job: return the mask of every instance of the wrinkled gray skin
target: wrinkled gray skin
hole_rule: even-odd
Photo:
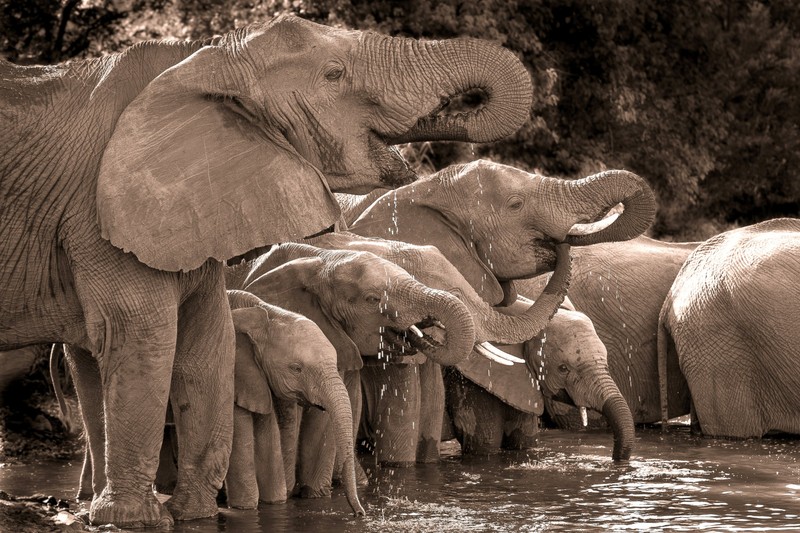
[[[361,393],[358,373],[362,366],[361,354],[384,360],[424,350],[432,360],[447,364],[455,364],[465,359],[474,345],[475,330],[470,312],[460,300],[448,292],[433,289],[416,280],[406,271],[395,264],[367,251],[343,250],[326,250],[304,244],[284,244],[251,262],[229,269],[228,284],[251,292],[268,302],[304,315],[314,320],[337,350],[338,367],[348,385],[356,424],[361,412]],[[329,494],[335,459],[330,446],[324,447],[328,417],[307,409],[303,414],[298,454],[297,490],[302,497],[317,497]],[[286,469],[291,489],[294,484],[294,463]],[[414,325],[427,334],[422,339],[407,330]],[[437,320],[443,328],[433,324]]]
[[[661,307],[676,276],[686,258],[699,243],[679,243],[663,242],[641,236],[629,241],[614,243],[603,243],[588,247],[572,248],[572,277],[569,290],[569,298],[576,308],[590,318],[600,339],[608,351],[608,364],[611,375],[629,405],[636,424],[649,424],[659,422],[661,418],[658,382],[657,343],[658,318]],[[670,419],[689,413],[689,399],[688,388],[679,370],[676,357],[668,358],[669,370]],[[576,408],[546,400],[548,415],[561,427],[577,428],[581,423]],[[534,300],[547,282],[546,275],[533,279],[514,282],[517,292]],[[606,423],[589,412],[590,425]]]
[[[280,433],[272,397],[291,402],[301,402],[324,410],[330,415],[337,451],[343,463],[342,480],[348,500],[355,515],[365,515],[357,496],[356,483],[352,412],[348,393],[337,370],[336,351],[316,324],[307,318],[266,303],[249,293],[241,291],[228,291],[237,339],[233,451],[226,479],[226,490],[229,506],[239,508],[256,508],[259,500],[269,502],[285,501],[287,493]]]
[[[366,367],[360,372],[366,403],[363,429],[368,437],[374,440],[376,460],[380,463],[406,467],[416,462],[433,462],[438,460],[444,405],[444,393],[440,367],[436,361],[409,354],[404,357],[390,357],[377,360],[365,358]],[[546,296],[540,300],[543,305],[516,316],[499,312],[480,297],[458,270],[434,246],[419,246],[397,241],[365,237],[348,232],[338,232],[306,240],[311,244],[328,249],[369,251],[400,266],[425,285],[456,295],[468,308],[475,325],[475,344],[489,341],[503,343],[519,342],[528,338],[531,331],[537,331],[548,321],[550,311]],[[550,284],[553,289],[548,291],[552,298],[561,300],[569,273],[569,261],[562,261]],[[385,387],[405,391],[402,396],[380,394]],[[420,389],[426,393],[424,402],[419,401]]]
[[[666,389],[665,375],[668,352],[675,352],[682,372],[688,384],[697,421],[704,435],[745,438],[760,437],[770,430],[800,434],[800,333],[800,219],[775,219],[723,233],[704,242],[686,259],[671,288],[661,311],[658,338],[660,380],[662,392]],[[670,407],[666,393],[661,407],[666,415]]]
[[[356,233],[436,246],[461,272],[483,298],[493,305],[514,303],[516,294],[511,281],[529,278],[553,268],[556,244],[567,243],[578,246],[634,238],[648,228],[654,216],[655,204],[652,192],[644,181],[636,175],[622,171],[609,171],[580,180],[567,181],[543,177],[511,167],[485,161],[478,161],[464,165],[456,165],[417,182],[387,193],[372,202],[349,228]],[[620,202],[625,208],[620,216],[597,221]],[[631,417],[621,409],[614,409],[624,422],[612,422],[613,428],[622,428]],[[470,372],[475,376],[487,374],[487,368],[473,368]],[[352,210],[370,201],[348,203]],[[622,442],[619,449],[630,450],[631,442]],[[532,330],[528,339],[535,337],[541,331]],[[632,436],[632,431],[625,430],[624,437]],[[559,304],[559,299],[551,310],[551,315]],[[351,210],[346,216],[353,218]]]
[[[173,521],[216,515],[216,495],[227,469],[232,430],[234,335],[220,261],[258,247],[314,234],[336,222],[340,210],[330,192],[358,192],[406,183],[413,177],[391,144],[419,140],[490,141],[511,133],[529,118],[531,94],[529,75],[514,54],[476,40],[418,41],[324,27],[292,16],[246,27],[212,40],[187,43],[143,42],[118,55],[45,67],[20,67],[0,60],[0,331],[2,351],[36,343],[63,342],[75,347],[78,390],[97,473],[89,521],[128,527],[169,525]],[[174,496],[163,507],[151,493],[169,390],[181,439],[179,477]],[[476,86],[487,95],[486,109],[457,116],[437,116],[443,100]]]

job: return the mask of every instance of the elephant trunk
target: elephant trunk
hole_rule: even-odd
[[[420,318],[419,322],[421,327],[426,327],[426,321],[435,320],[442,326],[432,326],[437,332],[435,337],[425,334],[424,339],[414,340],[413,333],[409,334],[411,343],[420,349],[433,361],[445,366],[455,365],[467,358],[473,349],[475,338],[475,329],[472,316],[464,303],[448,292],[427,287],[412,279],[397,288],[400,301],[407,305],[407,312]],[[425,309],[428,315],[419,317],[418,309]],[[440,340],[440,336],[444,336],[444,340]]]
[[[562,303],[566,295],[570,280],[571,272],[571,261],[569,253],[569,245],[561,244],[556,246],[557,259],[555,270],[542,293],[527,310],[519,314],[505,314],[490,306],[475,293],[474,300],[469,297],[467,302],[475,316],[476,334],[478,341],[488,341],[504,344],[513,344],[527,341],[539,335],[547,325]]]
[[[232,310],[237,309],[263,306],[265,302],[253,294],[243,290],[228,290],[227,293],[229,304]]]
[[[320,405],[328,412],[333,428],[337,453],[341,459],[342,467],[341,477],[347,500],[356,516],[365,516],[365,511],[360,503],[357,492],[357,485],[355,469],[355,445],[353,433],[353,419],[349,395],[340,375],[333,369],[332,374],[324,379],[320,387]]]
[[[631,412],[627,403],[621,394],[617,393],[607,399],[603,405],[601,412],[605,416],[613,430],[614,440],[614,445],[612,455],[613,461],[629,461],[634,441],[634,422]]]
[[[563,198],[570,218],[566,223],[572,225],[569,229],[560,228],[561,235],[551,235],[574,246],[584,246],[603,242],[628,240],[641,234],[649,228],[655,217],[656,205],[652,190],[642,178],[631,172],[619,170],[609,170],[578,180],[565,180],[545,178],[542,184],[544,188],[553,187],[554,198]],[[595,222],[606,214],[620,202],[623,206],[623,212]]]
[[[418,41],[399,38],[388,38],[372,35],[371,39],[391,39],[388,47],[385,42],[374,48],[389,50],[389,54],[374,60],[370,72],[377,85],[386,88],[384,64],[391,64],[391,72],[398,72],[398,79],[408,80],[407,84],[398,85],[398,94],[383,94],[381,98],[393,98],[397,103],[392,107],[409,108],[409,99],[413,108],[429,110],[429,114],[419,120],[407,131],[383,132],[388,142],[394,144],[418,141],[444,140],[474,142],[492,142],[514,133],[529,119],[532,99],[532,88],[530,75],[515,54],[494,44],[474,39],[461,39],[442,41]],[[437,113],[453,98],[467,93],[480,94],[482,105],[465,112],[446,114]],[[366,46],[370,46],[369,39],[364,39]]]

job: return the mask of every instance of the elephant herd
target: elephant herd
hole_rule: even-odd
[[[800,316],[800,221],[784,218],[725,233],[703,243],[665,244],[642,236],[654,218],[656,201],[645,180],[630,172],[612,169],[580,180],[561,180],[484,160],[452,166],[418,180],[393,145],[414,141],[492,142],[514,132],[529,119],[532,90],[528,73],[512,52],[480,40],[423,41],[331,28],[290,16],[206,40],[184,43],[147,42],[108,57],[45,67],[21,67],[0,61],[0,148],[0,350],[62,342],[75,385],[87,444],[80,496],[91,499],[91,523],[143,528],[216,515],[222,486],[230,507],[251,508],[296,494],[312,498],[330,493],[332,479],[340,480],[354,514],[364,514],[357,488],[367,480],[354,453],[357,438],[371,444],[380,463],[404,466],[438,460],[441,439],[457,437],[465,454],[533,445],[540,415],[568,428],[589,410],[601,414],[614,433],[613,460],[630,459],[636,426],[693,412],[704,434],[748,437],[774,430],[800,433],[800,354],[795,332]],[[474,110],[452,113],[447,102],[467,90],[482,92],[484,101]],[[172,494],[164,506],[154,489]]]

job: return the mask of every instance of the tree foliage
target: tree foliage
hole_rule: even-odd
[[[474,37],[492,40],[514,51],[530,70],[536,91],[530,121],[514,136],[502,142],[478,146],[438,143],[417,147],[418,160],[439,167],[455,160],[482,156],[555,175],[577,177],[606,168],[626,168],[642,174],[658,193],[660,208],[655,232],[700,239],[731,224],[749,223],[775,216],[800,216],[800,130],[800,97],[800,9],[793,0],[596,0],[458,0],[393,2],[386,0],[81,0],[0,0],[0,19],[3,53],[13,61],[53,62],[69,57],[112,51],[142,39],[158,37],[198,38],[289,12],[327,24],[422,38]]]

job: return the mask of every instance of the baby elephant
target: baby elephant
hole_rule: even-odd
[[[342,479],[348,501],[356,516],[365,514],[356,491],[352,413],[348,393],[338,372],[336,351],[319,328],[307,318],[266,303],[248,292],[232,290],[228,292],[236,335],[234,436],[226,486],[229,506],[239,508],[256,508],[259,500],[270,502],[283,501],[288,497],[280,434],[274,399],[291,401],[316,406],[328,412],[333,422],[337,452],[344,458]]]

